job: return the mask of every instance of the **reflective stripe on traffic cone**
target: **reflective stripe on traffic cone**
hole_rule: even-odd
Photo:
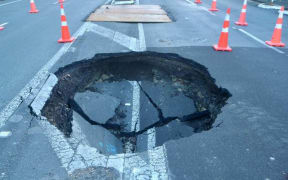
[[[234,23],[237,25],[243,26],[247,26],[248,24],[246,21],[246,16],[247,4],[247,0],[244,0],[243,6],[241,12],[239,20],[236,22]]]
[[[195,0],[194,3],[198,4],[202,3],[201,0]]]
[[[63,4],[60,5],[61,11],[61,38],[57,41],[60,43],[71,42],[75,39],[74,38],[70,36],[69,28],[67,22],[64,10]]]
[[[285,44],[281,42],[282,27],[283,19],[284,10],[284,6],[282,6],[280,10],[280,11],[277,21],[276,26],[275,26],[271,41],[265,41],[266,43],[267,44],[271,46],[282,47],[286,46],[285,45]]]
[[[37,10],[34,0],[30,0],[30,9],[29,13],[37,13],[40,11],[38,10]]]
[[[228,8],[226,14],[225,19],[222,30],[218,43],[218,44],[213,46],[213,48],[217,51],[232,51],[232,50],[228,45],[229,26],[230,22],[230,8]]]
[[[218,11],[218,9],[216,7],[216,2],[217,4],[216,0],[212,0],[212,4],[210,9],[208,10],[211,11]]]

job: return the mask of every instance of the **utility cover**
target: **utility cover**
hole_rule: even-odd
[[[103,5],[88,17],[87,21],[100,21],[121,22],[172,22],[170,18],[168,17],[166,12],[158,5],[116,5],[118,6],[112,5]]]

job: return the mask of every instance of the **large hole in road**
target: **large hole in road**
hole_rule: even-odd
[[[152,147],[163,145],[167,141],[186,137],[211,129],[217,116],[231,94],[225,89],[217,86],[207,70],[207,68],[192,60],[181,57],[175,54],[166,54],[152,52],[109,54],[99,54],[91,59],[76,62],[61,68],[55,73],[59,80],[53,90],[41,113],[69,138],[76,127],[81,128],[91,145],[97,148],[104,154],[112,154],[144,151]]]

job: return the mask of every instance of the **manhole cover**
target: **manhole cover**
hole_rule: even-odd
[[[215,120],[227,100],[231,95],[227,90],[216,86],[215,81],[210,75],[205,67],[191,60],[183,58],[175,54],[165,54],[150,52],[134,53],[108,54],[100,54],[91,59],[76,62],[59,69],[56,74],[59,80],[53,90],[50,98],[41,112],[45,117],[68,137],[73,133],[73,126],[76,122],[84,133],[91,146],[95,147],[103,154],[113,154],[144,151],[162,145],[168,141],[190,136],[212,128]]]

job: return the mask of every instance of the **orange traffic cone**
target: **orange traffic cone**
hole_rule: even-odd
[[[60,43],[71,42],[75,39],[74,38],[70,36],[69,28],[67,22],[64,10],[64,8],[62,2],[60,6],[61,10],[61,31],[62,35],[60,39],[57,41]]]
[[[58,0],[58,3],[64,3],[64,0]]]
[[[37,10],[34,0],[30,0],[30,9],[29,13],[37,13],[40,11],[38,10]]]
[[[217,51],[232,51],[232,50],[228,45],[228,40],[230,19],[230,8],[228,8],[226,14],[225,19],[222,30],[218,43],[218,44],[213,46],[213,48]]]
[[[216,0],[212,0],[212,4],[210,9],[208,10],[211,11],[218,11],[218,9],[216,7],[216,2],[217,4]]]
[[[201,0],[195,0],[194,3],[198,4],[202,3]]]
[[[243,6],[241,12],[239,20],[236,22],[235,23],[236,25],[243,26],[247,26],[248,24],[246,21],[246,16],[247,4],[247,0],[244,0]]]
[[[280,10],[280,11],[277,21],[276,26],[275,26],[271,41],[265,41],[265,43],[271,46],[282,47],[286,46],[285,45],[285,44],[281,42],[282,27],[283,19],[284,10],[284,6],[282,6]]]
[[[0,31],[5,29],[4,28],[4,27],[0,26]]]

